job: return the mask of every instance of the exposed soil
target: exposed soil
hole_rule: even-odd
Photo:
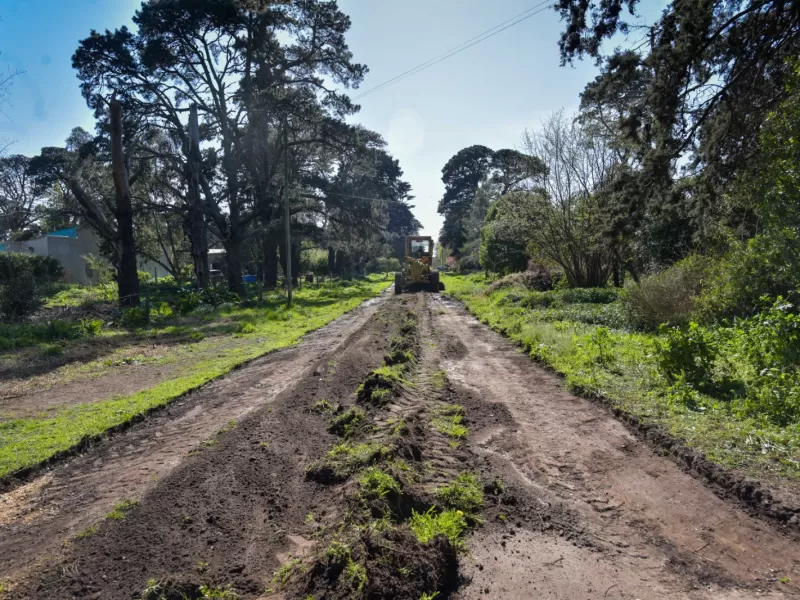
[[[58,559],[64,541],[98,521],[119,501],[126,498],[139,498],[152,488],[161,486],[160,479],[189,458],[188,454],[232,420],[238,420],[248,413],[273,401],[281,392],[317,372],[329,374],[339,368],[338,350],[351,345],[350,338],[358,334],[375,312],[379,303],[377,299],[368,302],[334,322],[308,335],[297,345],[260,358],[166,407],[122,433],[112,436],[11,491],[0,495],[0,576],[15,580],[38,565],[37,561],[51,562]]]
[[[420,590],[440,590],[439,599],[503,598],[714,599],[778,598],[800,596],[800,546],[785,529],[748,515],[738,503],[724,500],[669,459],[657,455],[602,406],[566,393],[558,377],[531,362],[502,337],[476,322],[458,303],[424,293],[397,297],[386,296],[309,337],[303,344],[255,362],[0,498],[0,573],[11,578],[10,598],[141,598],[149,579],[159,580],[167,597],[199,597],[199,585],[230,585],[243,598],[420,598]],[[476,472],[484,488],[485,507],[465,540],[470,552],[455,554],[442,536],[422,545],[403,524],[412,508],[420,512],[435,503],[435,489],[461,472]],[[381,460],[403,459],[415,472],[398,495],[367,502],[357,496],[351,470],[332,463],[326,453],[347,431],[352,443],[381,444]],[[361,532],[351,546],[370,581],[360,588],[343,580],[342,566],[323,551],[350,531]],[[402,347],[417,358],[398,381],[382,380],[373,373],[397,347],[411,312],[417,316],[413,343]],[[446,406],[461,405],[469,435],[460,445],[433,427],[431,417]],[[100,519],[121,498],[141,499],[122,519],[104,519],[93,533],[62,547],[60,542]],[[364,422],[350,431],[351,418],[333,423],[316,403],[325,398],[339,414],[359,408]],[[385,531],[369,527],[364,515],[382,508],[399,527]],[[300,561],[287,586],[275,585],[272,573],[291,558]],[[238,425],[215,435],[232,418]]]

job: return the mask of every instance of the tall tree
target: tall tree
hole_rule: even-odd
[[[442,180],[445,185],[445,194],[439,203],[438,210],[445,218],[440,236],[441,243],[450,248],[456,258],[460,258],[465,244],[472,241],[476,261],[478,245],[479,230],[489,205],[498,197],[513,190],[530,188],[538,178],[544,175],[545,170],[539,158],[508,149],[502,149],[495,152],[484,146],[476,145],[462,149],[451,158],[442,170]]]
[[[0,157],[0,237],[7,239],[15,237],[32,235],[37,218],[36,207],[42,200],[44,190],[35,181],[29,172],[30,158],[20,155],[14,155],[6,157]]]
[[[769,112],[786,97],[787,60],[800,52],[800,12],[796,3],[783,0],[748,0],[740,3],[723,0],[675,0],[650,27],[642,28],[642,41],[632,50],[614,52],[603,64],[602,41],[618,32],[631,32],[628,16],[636,17],[637,0],[560,0],[556,6],[566,23],[560,44],[564,63],[588,55],[604,65],[600,77],[588,86],[582,98],[584,110],[599,123],[619,129],[617,148],[628,147],[635,162],[615,183],[618,197],[624,198],[620,213],[628,212],[644,259],[655,263],[672,261],[676,256],[667,236],[679,233],[683,253],[705,243],[710,224],[719,219],[724,196],[735,176],[758,153],[760,131]],[[631,235],[618,226],[613,235]]]
[[[247,132],[259,130],[266,141],[279,123],[288,121],[295,129],[306,114],[321,114],[319,109],[309,111],[308,106],[320,106],[322,114],[344,116],[357,110],[347,96],[329,88],[329,82],[351,86],[360,83],[366,68],[353,62],[344,37],[351,23],[332,1],[304,0],[290,3],[226,0],[149,0],[133,17],[139,31],[135,35],[125,28],[103,34],[94,33],[82,43],[73,59],[90,105],[97,105],[106,90],[114,90],[148,119],[158,121],[181,137],[184,148],[189,149],[183,124],[187,101],[196,103],[208,138],[217,142],[219,185],[201,176],[205,209],[226,249],[229,286],[242,291],[240,250],[249,226],[259,217],[257,187],[248,188],[243,167],[245,156],[249,151]],[[273,164],[282,153],[270,152],[268,160]],[[277,178],[279,170],[271,167],[263,171]],[[317,130],[323,136],[324,118]]]

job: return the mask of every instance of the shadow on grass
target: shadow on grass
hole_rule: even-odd
[[[262,302],[255,302],[250,306],[223,306],[213,309],[200,310],[135,329],[113,328],[117,335],[89,337],[70,340],[38,340],[6,353],[5,357],[0,363],[0,381],[40,376],[71,364],[91,362],[113,354],[123,348],[146,344],[159,348],[189,344],[203,340],[232,336],[240,332],[242,323],[249,323],[256,326],[264,322],[289,320],[293,318],[307,316],[307,312],[327,307],[340,302],[368,297],[368,285],[357,282],[352,282],[347,285],[339,283],[317,287],[311,286],[299,290],[291,308],[286,308],[286,298],[270,291]]]

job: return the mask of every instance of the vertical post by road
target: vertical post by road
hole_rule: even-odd
[[[291,252],[290,223],[290,213],[288,167],[288,129],[286,120],[284,120],[284,216],[285,236],[286,248],[285,273],[287,288],[287,306],[291,306],[292,300],[292,271],[291,264],[292,256]]]

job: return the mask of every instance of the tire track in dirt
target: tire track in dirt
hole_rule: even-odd
[[[122,499],[140,498],[185,460],[192,451],[231,421],[237,421],[252,411],[272,401],[290,386],[310,376],[321,377],[333,372],[342,350],[353,343],[389,294],[384,293],[320,329],[305,336],[299,344],[262,357],[158,411],[126,431],[103,440],[86,451],[42,473],[31,481],[0,495],[0,580],[18,580],[33,570],[58,561],[62,554],[62,543],[77,533],[86,529],[105,515]]]
[[[790,579],[799,580],[800,550],[798,543],[768,523],[750,517],[738,507],[722,499],[668,459],[657,456],[603,408],[565,392],[560,378],[535,364],[500,335],[477,322],[460,304],[443,298],[433,298],[434,327],[439,331],[443,366],[468,412],[479,416],[470,447],[484,456],[487,465],[524,489],[526,494],[544,506],[561,506],[577,518],[576,528],[591,543],[585,546],[522,523],[509,524],[492,521],[474,535],[465,571],[471,582],[457,594],[464,600],[482,597],[523,598],[688,598],[741,599],[759,597],[779,598],[800,596],[800,590]]]

